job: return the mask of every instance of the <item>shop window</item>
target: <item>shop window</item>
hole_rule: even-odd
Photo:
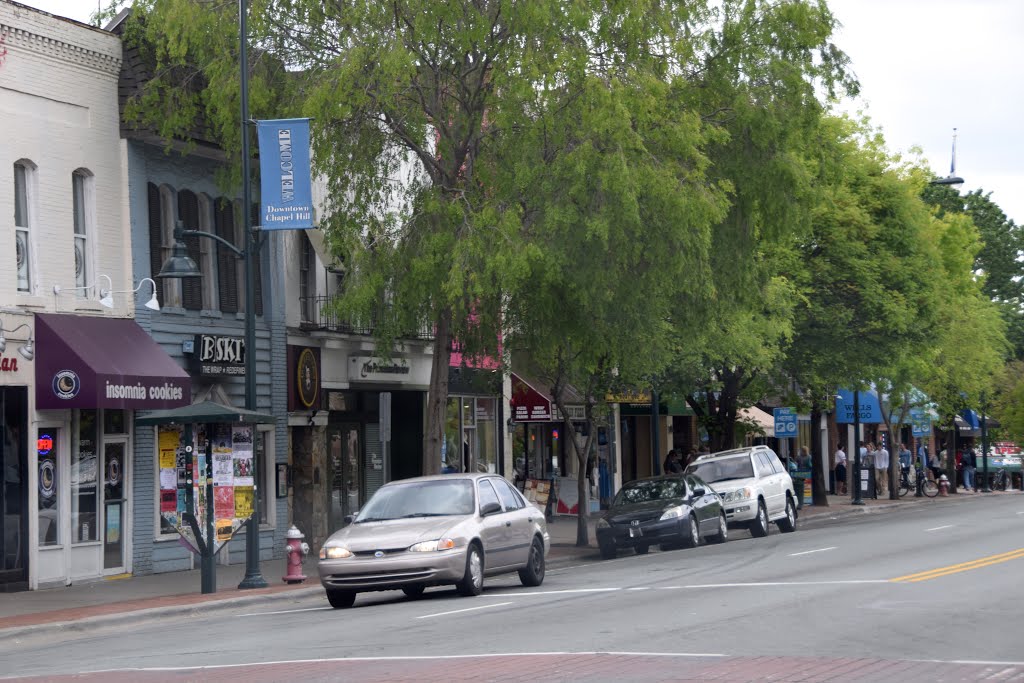
[[[97,527],[99,493],[97,483],[98,457],[97,410],[79,410],[74,413],[74,419],[77,423],[73,432],[70,475],[71,495],[71,519],[72,543],[96,541],[98,532]]]
[[[61,540],[59,530],[59,513],[60,509],[57,431],[47,429],[39,429],[37,434],[38,478],[38,541],[40,547],[59,545]]]
[[[108,409],[103,411],[103,433],[107,435],[118,435],[127,433],[127,429],[125,415],[125,411],[118,409]]]
[[[492,398],[476,398],[476,422],[478,469],[489,473],[498,473],[498,455],[496,409],[496,400]]]

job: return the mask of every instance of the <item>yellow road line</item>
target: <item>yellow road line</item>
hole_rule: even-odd
[[[993,565],[1011,560],[1024,558],[1024,548],[1004,553],[990,556],[966,562],[890,579],[891,582],[918,582]]]

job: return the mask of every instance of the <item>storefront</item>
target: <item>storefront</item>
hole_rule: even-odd
[[[446,413],[445,440],[442,446],[441,472],[483,472],[504,474],[504,465],[502,456],[504,436],[499,427],[504,423],[501,396],[501,375],[495,370],[466,367],[449,367],[449,393]]]
[[[134,411],[180,407],[191,402],[190,377],[133,320],[54,314],[35,315],[35,419],[29,438],[34,447],[29,452],[29,529],[32,545],[30,580],[32,588],[132,571],[132,495],[134,479],[132,460],[133,436],[131,427]]]
[[[29,465],[29,411],[30,389],[33,385],[31,369],[32,350],[24,351],[27,346],[6,338],[0,353],[0,464],[4,473],[0,490],[0,592],[28,589],[30,547],[29,538],[29,492],[30,488]],[[9,335],[13,326],[9,320],[3,320],[3,330]]]

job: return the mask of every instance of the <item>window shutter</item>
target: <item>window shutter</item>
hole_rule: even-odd
[[[200,226],[198,198],[192,191],[180,191],[178,197],[178,205],[179,217],[183,222],[186,230],[198,230]],[[203,310],[203,278],[182,278],[182,297],[183,307],[188,310]],[[202,259],[199,241],[199,237],[186,237],[184,241],[189,255],[202,270]]]
[[[222,312],[229,313],[237,313],[239,309],[239,301],[236,263],[238,258],[230,249],[218,243],[217,248],[217,259],[219,302],[219,307]],[[235,228],[232,204],[222,198],[217,203],[215,214],[215,228],[218,235],[233,244],[235,243]]]
[[[149,239],[151,277],[155,277],[160,272],[163,261],[163,226],[161,206],[161,195],[158,187],[152,183],[147,183],[148,201]],[[158,301],[162,307],[164,303],[164,289],[162,283],[158,280],[155,288]]]

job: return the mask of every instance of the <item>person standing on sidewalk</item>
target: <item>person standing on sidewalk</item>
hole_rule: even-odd
[[[964,487],[965,491],[970,489],[977,493],[976,470],[976,456],[973,448],[965,448],[962,455],[963,479]]]
[[[835,490],[838,495],[845,495],[847,490],[847,458],[845,453],[840,445],[835,452],[835,463],[834,467],[835,477]]]
[[[880,495],[887,495],[889,484],[889,478],[890,456],[889,452],[882,443],[875,451],[874,456],[874,460],[876,479],[876,492]]]

